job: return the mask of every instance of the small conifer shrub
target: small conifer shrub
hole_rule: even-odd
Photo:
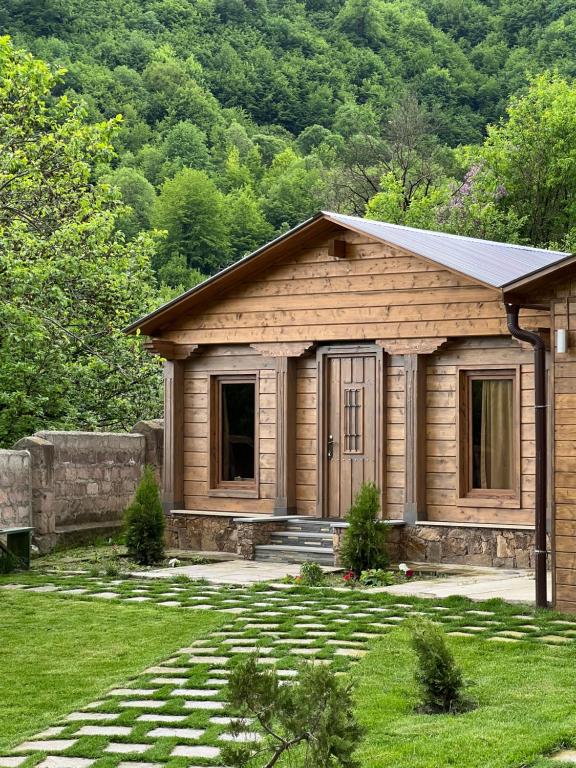
[[[420,620],[412,625],[411,644],[417,656],[418,664],[415,675],[421,695],[421,702],[418,708],[419,712],[429,714],[451,713],[456,714],[474,709],[476,705],[473,699],[465,693],[466,683],[453,655],[447,645],[444,633],[440,627],[430,621]]]
[[[162,560],[164,553],[164,534],[165,520],[160,497],[158,485],[154,477],[152,467],[146,466],[132,503],[127,509],[125,515],[125,538],[128,555],[138,563],[144,565],[151,565]]]
[[[308,768],[360,768],[354,754],[364,733],[354,717],[353,687],[351,683],[342,679],[329,667],[305,662],[289,685],[282,685],[276,671],[259,665],[257,656],[250,656],[231,670],[227,689],[228,697],[233,710],[239,717],[228,726],[230,733],[237,736],[246,731],[254,732],[254,740],[249,738],[222,748],[222,763],[237,768],[271,768],[277,765],[299,765]]]
[[[361,487],[347,515],[348,527],[344,534],[340,551],[340,557],[344,567],[354,572],[358,578],[364,570],[385,568],[388,563],[388,557],[386,553],[386,545],[388,530],[388,523],[379,519],[380,507],[380,492],[374,483],[365,483]]]
[[[300,570],[300,583],[309,586],[320,586],[324,580],[324,574],[321,567],[318,563],[311,561],[302,563]]]

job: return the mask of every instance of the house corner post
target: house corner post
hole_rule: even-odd
[[[184,360],[167,360],[164,364],[164,456],[162,479],[162,495],[163,507],[165,512],[175,509],[183,509],[184,503]]]

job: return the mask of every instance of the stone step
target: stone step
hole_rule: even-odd
[[[271,544],[266,545],[259,545],[255,547],[255,560],[261,561],[265,560],[269,561],[291,563],[298,563],[308,561],[313,561],[323,565],[334,566],[334,554],[332,550],[324,547],[313,547]]]
[[[322,520],[313,520],[305,521],[301,519],[287,520],[287,530],[291,532],[293,531],[310,532],[316,533],[331,534],[331,529],[330,524]]]
[[[287,531],[277,532],[272,534],[270,543],[274,544],[304,546],[320,547],[332,549],[333,545],[333,538],[331,534],[305,531],[293,531],[289,530]]]
[[[55,535],[59,546],[78,546],[83,544],[92,543],[98,540],[117,536],[121,531],[123,527],[123,520],[115,521],[103,521],[85,522],[72,525],[63,525],[56,528]]]

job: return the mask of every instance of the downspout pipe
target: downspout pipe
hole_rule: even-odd
[[[535,567],[536,607],[547,608],[547,519],[546,515],[547,497],[547,405],[546,386],[546,350],[545,341],[536,333],[519,327],[519,317],[520,305],[505,302],[508,329],[514,338],[531,344],[534,351],[535,414]]]

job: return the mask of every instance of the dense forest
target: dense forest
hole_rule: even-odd
[[[0,9],[0,33],[7,34],[0,58],[0,273],[11,276],[0,287],[0,328],[0,442],[6,443],[40,426],[117,428],[158,412],[157,368],[120,335],[121,324],[255,248],[322,208],[464,234],[571,249],[576,239],[576,92],[572,82],[576,71],[576,0],[117,0],[4,0]],[[65,163],[54,167],[39,134],[67,155]],[[23,184],[23,166],[36,168],[36,191]],[[31,206],[6,203],[7,190]],[[23,141],[15,156],[14,128]],[[65,264],[49,254],[68,252]],[[57,225],[46,228],[47,210]],[[61,195],[69,207],[54,203]]]

